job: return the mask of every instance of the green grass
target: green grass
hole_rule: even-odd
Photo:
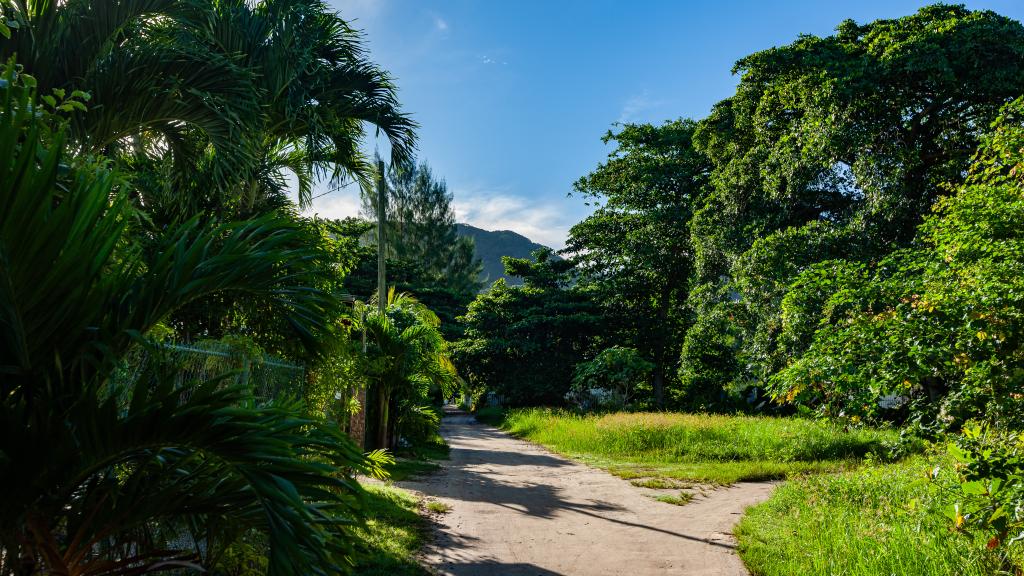
[[[489,406],[478,409],[473,413],[476,419],[480,422],[494,426],[501,426],[505,418],[505,409],[498,407],[491,407]]]
[[[678,495],[664,495],[656,496],[655,500],[665,503],[681,506],[690,502],[693,498],[695,494],[683,491],[680,491]]]
[[[603,468],[626,479],[659,478],[717,484],[729,484],[739,481],[782,479],[805,474],[855,469],[868,453],[885,454],[883,442],[897,440],[896,431],[862,428],[850,430],[825,422],[801,418],[665,413],[620,413],[597,416],[585,416],[545,409],[520,409],[506,413],[500,423],[502,428],[517,436],[546,446],[555,451]],[[498,414],[477,414],[479,419],[494,421]]]
[[[449,447],[439,435],[435,435],[435,437],[425,442],[420,443],[409,448],[399,450],[395,455],[395,463],[385,467],[391,481],[401,481],[431,473],[439,468],[436,460],[447,460],[449,456]]]
[[[362,542],[365,552],[358,560],[354,572],[362,576],[427,576],[431,573],[418,564],[414,559],[425,541],[428,528],[427,513],[439,514],[449,511],[445,504],[434,501],[424,502],[403,490],[389,486],[367,485],[365,502],[366,526],[356,529],[356,537]],[[397,453],[395,463],[386,467],[392,481],[399,481],[430,473],[439,467],[436,461],[449,458],[449,447],[438,434],[432,439],[401,450]]]
[[[923,481],[924,471],[932,465],[919,455],[901,463],[862,468],[856,471],[832,475],[812,476],[791,481],[778,488],[769,500],[749,510],[737,528],[740,555],[755,576],[787,576],[791,575],[896,576],[976,576],[997,574],[984,550],[984,542],[950,531],[950,520],[941,512],[947,504],[936,490]]]
[[[436,501],[430,501],[425,505],[426,510],[432,513],[437,514],[443,514],[448,512],[452,509],[449,505],[442,502]]]
[[[656,478],[641,478],[631,480],[631,484],[638,487],[654,489],[663,489],[688,488],[692,486],[690,483],[676,481],[672,479],[655,477]]]
[[[382,486],[367,486],[365,503],[368,520],[365,527],[356,528],[356,535],[362,542],[366,550],[357,560],[354,573],[364,576],[426,576],[431,573],[416,562],[415,557],[425,540],[427,532],[427,520],[421,515],[419,500],[403,490]]]

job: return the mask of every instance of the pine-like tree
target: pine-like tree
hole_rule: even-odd
[[[429,166],[424,162],[417,164],[394,165],[387,170],[386,244],[388,257],[415,265],[423,274],[423,283],[445,288],[461,294],[475,294],[481,287],[482,262],[475,255],[473,239],[458,236],[452,204],[453,197],[443,179],[435,178]],[[364,192],[362,199],[362,215],[368,219],[377,220],[377,198]],[[377,243],[375,228],[367,234],[371,242]]]

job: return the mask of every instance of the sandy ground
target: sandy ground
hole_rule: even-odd
[[[664,574],[722,576],[748,575],[736,553],[731,531],[746,507],[768,498],[774,483],[743,483],[697,495],[685,507],[655,501],[648,492],[603,471],[566,460],[538,446],[514,438],[461,414],[443,420],[442,433],[451,446],[451,458],[438,472],[420,480],[399,484],[450,505],[451,511],[437,518],[437,534],[422,556],[425,563],[441,574],[459,576],[510,575],[614,575],[643,576]]]

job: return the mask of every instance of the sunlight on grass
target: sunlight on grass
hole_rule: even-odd
[[[431,440],[406,449],[399,450],[395,455],[395,463],[385,467],[389,475],[389,480],[396,481],[402,481],[432,473],[440,467],[436,460],[447,460],[449,456],[449,447],[438,434]]]
[[[365,503],[368,520],[366,526],[355,529],[356,535],[366,549],[356,563],[355,573],[365,576],[428,576],[428,572],[416,562],[415,557],[426,538],[427,522],[419,513],[420,500],[405,491],[389,487],[367,485]]]
[[[765,576],[815,575],[874,576],[881,575],[978,576],[997,573],[984,555],[984,543],[950,531],[950,520],[941,512],[946,503],[923,481],[924,471],[932,466],[924,457],[916,457],[902,463],[863,468],[857,471],[834,475],[812,476],[789,482],[778,488],[769,500],[750,509],[737,528],[740,555],[754,574]]]
[[[667,413],[620,413],[596,416],[584,416],[546,409],[524,409],[508,412],[501,426],[512,434],[541,444],[555,451],[602,468],[628,480],[653,477],[717,484],[729,484],[740,481],[776,480],[802,474],[854,469],[867,454],[885,455],[884,442],[897,440],[897,432],[869,428],[847,429],[831,423],[800,418]]]
[[[656,496],[655,500],[665,503],[681,506],[689,503],[693,498],[695,494],[683,491],[679,491],[678,495],[664,495]]]

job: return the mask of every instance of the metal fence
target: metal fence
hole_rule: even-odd
[[[176,387],[182,390],[183,400],[187,400],[191,384],[221,378],[227,383],[245,385],[251,388],[254,399],[258,402],[264,402],[283,397],[299,397],[304,394],[305,378],[305,366],[290,363],[268,355],[246,354],[225,344],[214,342],[200,344],[160,344],[152,351],[139,347],[132,351],[123,361],[113,379],[124,384],[136,382],[154,367],[152,362],[159,362],[161,373],[172,372]]]

